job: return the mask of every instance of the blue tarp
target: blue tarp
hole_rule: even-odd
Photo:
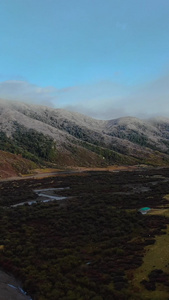
[[[146,214],[147,212],[151,210],[151,208],[149,207],[144,207],[140,209],[139,208],[139,212],[143,213],[141,214]]]

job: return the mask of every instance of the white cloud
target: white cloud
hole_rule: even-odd
[[[46,105],[53,106],[53,100],[57,98],[53,95],[53,94],[57,92],[57,90],[52,87],[44,87],[46,88],[40,87],[25,81],[13,80],[7,80],[9,81],[0,82],[0,97],[5,99],[14,100],[32,103]]]
[[[169,117],[169,75],[158,78],[159,79],[141,86],[128,86],[122,85],[109,81],[103,81],[92,84],[62,88],[61,90],[54,87],[40,87],[25,81],[19,81],[15,80],[11,81],[5,81],[0,83],[0,98],[4,98],[8,99],[50,106],[58,108],[63,108],[74,111],[80,112],[98,119],[110,119],[128,115],[139,117],[150,117],[159,115]]]

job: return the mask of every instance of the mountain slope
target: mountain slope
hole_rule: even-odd
[[[103,166],[109,164],[127,164],[146,163],[162,165],[169,163],[169,119],[162,119],[140,120],[136,118],[128,117],[106,121],[96,120],[78,113],[69,112],[62,109],[55,109],[42,106],[36,106],[23,103],[0,100],[0,132],[5,134],[7,140],[7,144],[13,143],[13,150],[7,147],[2,150],[8,150],[15,153],[22,153],[22,155],[35,161],[39,159],[53,162],[59,165],[68,166],[74,165],[87,166]]]
[[[0,150],[0,179],[1,179],[13,176],[17,176],[20,174],[24,174],[29,173],[32,169],[36,168],[36,164],[33,163],[33,162],[23,158],[22,157],[21,155],[17,155],[13,154],[3,151]]]

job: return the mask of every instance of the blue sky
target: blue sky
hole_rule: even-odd
[[[0,0],[0,7],[1,16],[0,21],[0,98],[12,99],[78,111],[100,119],[108,119],[128,115],[140,117],[149,117],[159,115],[169,116],[169,4],[169,0],[35,0]]]

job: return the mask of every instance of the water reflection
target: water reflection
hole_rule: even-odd
[[[43,202],[45,203],[51,201],[58,201],[66,199],[68,197],[60,196],[56,195],[56,191],[62,190],[69,189],[69,187],[64,187],[66,188],[54,188],[42,189],[34,190],[38,197],[38,199],[29,201],[21,202],[11,206],[11,207],[15,207],[24,205],[26,204],[31,205],[35,203],[39,203]]]

